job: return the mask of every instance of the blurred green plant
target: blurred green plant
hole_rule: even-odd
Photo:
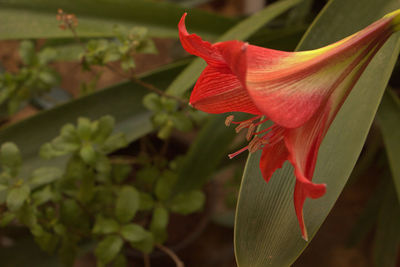
[[[35,48],[35,42],[26,40],[20,43],[19,52],[23,65],[17,73],[6,72],[4,73],[0,73],[0,108],[7,110],[7,114],[11,115],[18,111],[22,104],[34,97],[49,91],[49,90],[60,82],[60,76],[49,64],[54,61],[57,55],[57,50],[47,47],[37,52]]]
[[[158,131],[157,136],[159,138],[165,140],[169,138],[174,128],[182,132],[188,132],[192,130],[194,125],[202,125],[209,116],[205,113],[191,108],[187,105],[179,105],[180,103],[176,99],[154,93],[150,93],[143,97],[143,105],[149,110],[153,112],[152,119],[153,124]]]
[[[68,156],[68,162],[64,170],[53,167],[44,167],[34,170],[29,177],[20,177],[21,156],[19,150],[15,144],[9,142],[1,145],[0,156],[1,171],[0,176],[0,192],[4,192],[4,196],[0,201],[3,211],[0,217],[0,226],[20,224],[28,228],[41,248],[49,253],[57,251],[62,261],[68,266],[72,265],[81,245],[88,243],[97,245],[94,251],[99,266],[104,266],[111,262],[120,266],[126,266],[126,250],[134,248],[146,254],[150,253],[156,245],[162,245],[167,239],[167,229],[170,213],[176,213],[186,215],[201,210],[205,201],[205,196],[199,189],[173,195],[171,189],[176,181],[178,165],[176,160],[170,163],[163,157],[154,158],[143,153],[135,159],[134,164],[129,164],[118,156],[108,156],[109,153],[127,145],[124,134],[112,134],[115,120],[110,116],[104,116],[94,122],[82,117],[78,119],[77,125],[67,124],[62,127],[59,135],[50,142],[43,145],[39,154],[46,159],[64,156]],[[131,174],[134,168],[137,176],[132,179]]]
[[[135,67],[135,63],[133,57],[134,54],[142,53],[143,54],[154,54],[158,52],[153,41],[148,36],[147,29],[142,27],[135,27],[128,31],[123,31],[117,27],[115,29],[115,34],[116,38],[112,39],[91,39],[86,45],[85,52],[81,55],[83,68],[90,71],[92,65],[101,66],[105,66],[107,63],[112,62],[119,61],[121,68],[125,71],[129,71]]]

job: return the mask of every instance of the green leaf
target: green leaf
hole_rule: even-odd
[[[58,73],[51,69],[47,68],[42,70],[41,70],[38,75],[38,78],[45,84],[52,86],[52,85],[56,85],[59,83],[60,79],[60,77]]]
[[[159,206],[154,209],[152,219],[150,225],[150,231],[153,233],[155,242],[158,243],[162,243],[166,240],[167,236],[167,234],[166,229],[168,224],[169,218],[169,214],[167,209]]]
[[[113,219],[109,218],[106,218],[101,215],[100,215],[96,217],[96,219],[95,224],[94,224],[92,232],[95,234],[106,234],[117,233],[119,229],[119,223]]]
[[[35,236],[35,240],[38,244],[42,250],[43,250],[49,253],[53,253],[56,248],[58,243],[60,239],[57,235],[44,231],[44,232],[37,236]]]
[[[33,170],[43,166],[43,164],[55,166],[62,168],[66,163],[66,158],[56,158],[51,161],[45,162],[38,156],[38,152],[41,145],[58,135],[59,129],[67,123],[75,124],[77,118],[82,116],[95,119],[108,114],[114,117],[116,121],[115,132],[125,132],[128,141],[130,142],[150,132],[153,128],[150,118],[150,113],[142,106],[141,101],[142,97],[149,92],[146,89],[136,84],[129,82],[125,82],[78,99],[44,112],[38,114],[20,122],[4,128],[0,132],[0,143],[11,141],[23,148],[22,155],[24,163],[21,167],[21,175],[28,176]],[[151,83],[160,88],[164,88],[181,70],[185,62],[169,65],[149,74],[142,76],[144,81]],[[53,149],[49,153],[41,151],[43,154],[52,155]],[[98,104],[107,102],[107,106]],[[25,138],[28,131],[30,138]]]
[[[6,212],[2,213],[0,220],[0,227],[4,227],[8,225],[10,223],[15,219],[15,213],[11,212]]]
[[[260,153],[253,153],[248,160],[241,187],[236,218],[235,238],[237,262],[239,266],[288,266],[292,264],[308,244],[301,237],[300,231],[293,207],[293,193],[295,179],[292,166],[286,162],[281,169],[276,171],[268,184],[262,179],[259,167]],[[313,183],[327,183],[327,192],[322,198],[305,201],[304,216],[310,239],[315,235],[339,196],[356,162],[365,140],[379,103],[391,73],[399,51],[399,35],[391,37],[373,59],[345,102],[329,130],[320,148],[314,176]],[[324,46],[347,36],[366,26],[392,10],[398,8],[397,2],[393,0],[365,1],[361,2],[356,0],[333,0],[328,4],[304,37],[299,49],[306,50]]]
[[[148,232],[147,233],[145,239],[141,240],[143,241],[135,242],[130,242],[130,244],[132,247],[137,249],[143,252],[144,253],[148,254],[153,250],[154,244],[154,238],[152,233]]]
[[[164,124],[158,132],[157,135],[158,138],[165,140],[169,138],[172,132],[173,128],[174,125],[173,125],[172,121],[168,120],[165,125]]]
[[[128,177],[132,170],[132,168],[130,165],[120,164],[116,164],[112,166],[112,176],[114,180],[118,183],[121,183]]]
[[[76,226],[80,228],[78,229],[85,229],[88,225],[88,218],[84,213],[82,209],[76,200],[70,199],[66,199],[61,202],[60,215],[60,220],[67,226]]]
[[[227,149],[237,135],[234,129],[225,126],[224,120],[225,122],[226,115],[213,115],[212,117],[203,127],[195,141],[191,146],[188,153],[183,160],[182,165],[178,170],[178,178],[174,188],[174,193],[188,191],[201,188],[210,178],[219,164],[222,158],[227,158],[228,153]],[[246,117],[242,114],[238,114],[235,118],[240,121]]]
[[[118,197],[117,195],[115,214],[118,220],[123,223],[126,223],[132,220],[136,213],[139,207],[140,203],[139,193],[138,192],[134,187],[130,186],[124,186],[119,190],[118,191]]]
[[[180,131],[186,132],[191,130],[193,126],[191,121],[188,117],[188,116],[180,112],[176,112],[172,114],[170,118],[173,123],[174,127]]]
[[[18,148],[14,143],[10,142],[6,142],[1,146],[0,151],[0,160],[1,164],[5,171],[9,171],[12,176],[16,176],[17,175],[17,171],[19,167],[21,164],[21,157],[20,152]]]
[[[113,130],[115,123],[115,119],[111,116],[107,115],[102,117],[98,120],[98,127],[97,131],[95,131],[92,138],[93,142],[97,143],[101,143],[105,141],[111,134]]]
[[[142,226],[135,224],[129,224],[122,226],[120,230],[120,234],[121,234],[123,238],[130,242],[138,242],[142,241],[147,238],[148,234],[148,233]]]
[[[33,65],[37,59],[35,49],[34,43],[31,41],[30,41],[24,40],[26,41],[22,41],[20,44],[19,52],[21,59],[25,65]]]
[[[390,184],[386,187],[385,194],[382,204],[379,211],[378,220],[375,237],[373,255],[375,266],[395,267],[398,259],[398,254],[400,242],[400,205],[394,189],[392,181],[390,179],[386,179],[386,183]]]
[[[196,191],[192,191],[179,194],[174,197],[168,205],[171,211],[185,215],[192,213],[201,209],[203,206],[205,202],[205,196],[203,192],[198,190],[194,190]]]
[[[39,190],[35,190],[32,194],[32,198],[34,201],[35,205],[41,205],[53,199],[55,195],[52,190],[50,186],[47,186],[42,189]]]
[[[177,37],[177,24],[181,16],[187,9],[184,7],[168,2],[140,0],[131,1],[127,0],[120,0],[117,4],[111,0],[98,1],[90,0],[84,0],[77,2],[72,2],[68,0],[42,0],[34,3],[27,0],[16,0],[14,1],[0,0],[0,35],[2,39],[33,38],[52,38],[67,37],[72,38],[72,33],[67,30],[62,30],[57,27],[58,23],[56,20],[57,9],[61,8],[67,13],[74,13],[77,17],[79,24],[76,30],[79,37],[92,37],[115,36],[115,25],[118,25],[128,32],[130,28],[140,26],[146,27],[149,31],[149,35],[159,37]],[[193,22],[193,28],[199,33],[204,34],[208,37],[213,37],[218,36],[236,23],[235,19],[226,18],[206,12],[194,9],[190,11]]]
[[[389,89],[386,92],[383,97],[382,102],[378,110],[377,115],[378,120],[381,130],[389,163],[398,197],[400,204],[400,165],[398,164],[400,161],[400,102],[397,96],[394,92]]]
[[[171,171],[167,170],[162,173],[161,177],[157,180],[155,188],[155,194],[158,199],[164,201],[162,200],[166,200],[170,197],[172,190],[177,178],[177,174]]]
[[[142,101],[144,106],[148,109],[152,111],[161,111],[162,109],[161,103],[160,100],[160,96],[159,96],[155,93],[149,93],[144,97]]]
[[[53,167],[43,167],[34,171],[32,175],[31,182],[33,184],[36,186],[39,186],[51,183],[61,177],[63,173],[60,169]]]
[[[102,147],[102,151],[105,153],[109,153],[116,150],[126,146],[128,145],[128,142],[124,133],[119,133],[115,134],[106,139]]]
[[[21,208],[21,207],[28,198],[30,194],[30,190],[29,186],[25,184],[21,186],[15,187],[10,190],[7,195],[6,202],[8,209],[12,211],[15,211]]]
[[[98,261],[102,264],[106,264],[112,261],[117,255],[120,251],[123,245],[123,241],[122,238],[116,235],[111,235],[106,237],[100,242],[99,242],[95,250],[95,254]]]
[[[87,164],[92,165],[96,163],[97,158],[97,154],[94,148],[91,144],[84,144],[80,150],[80,153],[79,153],[83,161]]]
[[[137,171],[136,176],[136,181],[137,185],[141,188],[152,188],[153,185],[156,179],[160,177],[160,171],[157,167],[152,165],[149,165]]]
[[[139,192],[140,202],[139,210],[149,210],[153,208],[154,206],[155,201],[154,200],[150,194],[142,192]]]
[[[230,40],[244,40],[248,38],[259,29],[266,24],[289,9],[298,4],[301,0],[285,0],[272,4],[248,18],[242,21],[218,38],[218,42]],[[167,89],[167,93],[179,96],[184,94],[195,82],[206,65],[203,60],[198,58],[191,63],[170,85]],[[193,24],[194,22],[190,14],[187,19],[187,24],[190,32],[196,33],[206,40],[207,36],[202,36],[200,32],[196,32]]]
[[[45,65],[49,63],[57,58],[58,51],[53,48],[49,47],[46,47],[38,53],[38,58],[40,66],[41,65]]]
[[[79,117],[78,120],[77,129],[77,133],[80,138],[80,139],[85,140],[90,140],[90,139],[92,132],[91,121],[87,118],[83,117]]]

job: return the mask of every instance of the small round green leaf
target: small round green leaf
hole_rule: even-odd
[[[112,261],[117,255],[120,251],[123,245],[123,241],[122,238],[116,235],[110,235],[103,239],[98,245],[95,250],[95,254],[98,261],[102,264],[106,264]]]
[[[21,164],[21,159],[20,152],[18,148],[15,144],[10,142],[5,142],[1,147],[0,155],[0,159],[2,167],[11,172],[9,173],[14,176],[17,174],[17,170]]]
[[[139,193],[138,192],[134,187],[130,186],[123,186],[118,192],[118,194],[116,204],[115,214],[118,220],[122,223],[126,223],[132,220],[136,213],[139,207],[140,203]]]
[[[95,224],[92,231],[95,234],[109,234],[118,232],[119,227],[119,223],[113,219],[109,218],[106,218],[100,215],[96,218]]]
[[[96,152],[91,144],[84,144],[80,150],[80,155],[83,161],[88,164],[91,165],[96,163],[96,161],[97,157]]]
[[[24,203],[28,198],[30,193],[30,189],[28,185],[24,184],[24,185],[12,188],[8,193],[7,196],[6,200],[7,206],[11,211],[15,211],[19,209]]]
[[[162,173],[162,175],[157,182],[155,188],[155,193],[156,197],[160,200],[166,200],[170,197],[172,189],[177,179],[177,174],[171,171],[167,170]]]
[[[167,234],[166,229],[168,224],[169,218],[169,214],[167,209],[163,207],[156,207],[154,210],[152,218],[150,225],[150,229],[154,236],[155,242],[157,243],[161,243],[165,241],[167,237]]]
[[[169,207],[171,211],[185,215],[188,214],[192,213],[201,209],[203,206],[205,202],[205,196],[203,192],[198,190],[194,190],[196,191],[192,191],[179,194],[173,198],[169,204]]]
[[[51,183],[61,177],[63,173],[60,169],[53,167],[43,167],[34,171],[32,175],[31,182],[33,184],[36,186],[39,186]]]
[[[125,239],[130,242],[138,242],[143,240],[148,236],[148,232],[141,226],[136,224],[128,224],[121,227],[120,233],[123,237]]]

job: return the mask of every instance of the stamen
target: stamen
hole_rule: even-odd
[[[242,129],[247,128],[252,124],[252,121],[245,121],[241,123],[235,128],[236,133],[239,133]]]
[[[260,138],[257,136],[252,139],[254,140],[251,140],[248,146],[248,149],[250,153],[254,153],[255,152],[259,149],[261,145]]]
[[[229,115],[225,120],[225,124],[228,128],[229,127],[234,119],[234,116],[233,115]]]
[[[254,135],[258,135],[269,131],[272,130],[273,127],[274,129],[275,125],[273,125],[269,127],[258,132],[255,132]]]
[[[285,129],[278,125],[274,124],[271,126],[258,132],[255,132],[256,127],[261,124],[269,120],[267,117],[257,122],[253,122],[259,119],[263,115],[259,115],[249,119],[243,121],[237,122],[233,121],[234,118],[232,114],[226,118],[225,123],[228,127],[231,123],[236,124],[240,124],[234,129],[238,133],[243,129],[248,128],[246,138],[249,143],[247,146],[227,156],[231,159],[243,152],[247,150],[251,153],[253,153],[260,149],[262,149],[266,146],[271,146],[283,140],[284,136]]]
[[[247,150],[248,148],[248,146],[246,146],[241,149],[235,152],[228,155],[229,158],[231,159],[243,152]]]
[[[248,129],[246,136],[247,141],[250,141],[254,133],[256,127],[255,124],[251,124]]]
[[[253,121],[258,119],[263,115],[258,115],[254,117],[252,117],[252,118],[241,121],[235,122],[236,121],[232,121],[233,124],[239,124],[250,121],[250,122],[254,122]]]
[[[257,126],[267,121],[269,121],[269,119],[267,118],[264,119],[256,123],[255,122],[255,126]]]

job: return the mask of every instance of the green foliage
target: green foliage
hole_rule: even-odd
[[[387,156],[398,198],[400,204],[400,167],[398,163],[400,159],[400,145],[399,141],[400,135],[400,102],[399,98],[391,89],[387,89],[387,90],[383,97],[382,102],[378,110],[377,116],[386,150]]]
[[[172,212],[179,213],[184,215],[192,213],[200,209],[204,206],[205,200],[205,196],[202,191],[194,190],[195,191],[191,191],[179,194],[174,197],[169,204],[169,207]]]
[[[36,52],[34,41],[22,41],[20,45],[19,54],[24,65],[20,69],[17,73],[9,73],[11,72],[0,73],[0,106],[6,107],[8,115],[15,113],[23,103],[34,97],[49,91],[53,87],[59,83],[60,79],[59,74],[52,68],[48,65],[56,58],[57,52],[51,48],[45,48],[38,52]]]
[[[167,209],[163,207],[159,206],[154,209],[150,226],[150,229],[154,236],[155,240],[155,242],[159,243],[163,243],[166,240],[167,236],[166,228],[168,224],[169,217],[169,213]]]
[[[104,66],[111,62],[119,61],[121,68],[125,71],[135,68],[135,63],[132,55],[140,53],[156,53],[157,51],[153,41],[148,36],[146,28],[140,27],[136,27],[127,32],[116,28],[115,33],[116,39],[92,39],[87,43],[85,52],[81,56],[83,66],[85,70],[90,70],[92,66]]]
[[[297,259],[309,243],[302,240],[296,217],[293,211],[293,191],[295,179],[292,167],[288,164],[284,164],[282,168],[276,171],[268,184],[262,179],[259,167],[260,153],[255,153],[248,159],[241,187],[238,202],[235,225],[235,235],[236,257],[239,266],[289,266]],[[399,36],[393,35],[385,44],[368,66],[341,108],[320,147],[313,182],[327,184],[327,193],[321,199],[306,201],[304,209],[305,222],[310,238],[314,236],[336,201],[349,177],[361,150],[382,96],[398,56],[399,46]],[[396,1],[388,0],[362,2],[345,0],[333,0],[328,4],[308,31],[297,49],[305,50],[314,49],[341,39],[361,29],[381,17],[385,14],[398,8]]]
[[[95,250],[95,254],[98,261],[98,266],[104,266],[115,258],[122,248],[124,242],[122,238],[116,235],[111,235],[106,237],[101,241],[99,242]]]
[[[132,219],[135,215],[139,207],[140,203],[139,193],[138,192],[134,187],[130,186],[123,186],[122,188],[118,190],[118,193],[116,201],[115,215],[118,220],[122,223],[126,223],[132,220]]]
[[[157,136],[161,139],[167,139],[170,137],[171,133],[174,128],[178,130],[183,132],[187,132],[193,129],[193,121],[202,121],[202,118],[196,115],[201,112],[192,110],[185,114],[179,107],[178,101],[176,99],[168,98],[167,97],[158,95],[154,93],[148,93],[143,99],[143,105],[148,109],[153,112],[152,122],[159,130]]]
[[[120,230],[120,233],[122,237],[126,240],[130,242],[140,242],[144,240],[148,237],[148,232],[141,226],[137,224],[126,224],[128,225],[123,225]]]
[[[111,130],[114,126],[114,119],[109,116],[105,116],[96,121],[92,122],[87,118],[78,118],[78,123],[76,127],[71,124],[66,124],[61,130],[59,136],[55,138],[49,143],[43,145],[40,150],[40,155],[44,158],[48,159],[71,153],[75,157],[79,157],[83,162],[101,172],[109,172],[110,168],[103,165],[109,166],[109,162],[104,159],[104,155],[119,148],[126,146],[127,142],[125,136],[121,134],[115,134],[113,136]],[[100,161],[103,164],[96,164]]]
[[[42,167],[35,169],[27,179],[18,176],[21,165],[20,151],[13,142],[1,145],[0,156],[1,169],[0,178],[0,190],[5,192],[4,204],[6,209],[0,221],[1,226],[6,226],[15,220],[29,228],[35,240],[42,250],[49,252],[57,251],[61,260],[67,265],[72,265],[79,247],[88,239],[97,242],[95,253],[99,266],[104,266],[109,263],[124,265],[126,262],[123,247],[127,245],[144,253],[150,253],[156,243],[164,243],[167,238],[167,229],[170,213],[190,214],[201,209],[204,204],[204,194],[199,190],[175,195],[171,191],[176,181],[179,167],[178,160],[173,161],[169,164],[163,157],[153,158],[145,154],[137,157],[136,163],[132,166],[119,162],[114,163],[107,153],[127,145],[124,134],[118,133],[113,134],[114,120],[111,116],[104,116],[95,121],[82,117],[78,118],[76,125],[68,123],[61,128],[59,135],[50,142],[43,145],[39,152],[45,160],[60,157],[68,157],[65,169],[61,170],[55,167]],[[133,168],[137,169],[137,175],[134,181],[129,178]],[[148,223],[142,223],[145,217],[152,218]]]

